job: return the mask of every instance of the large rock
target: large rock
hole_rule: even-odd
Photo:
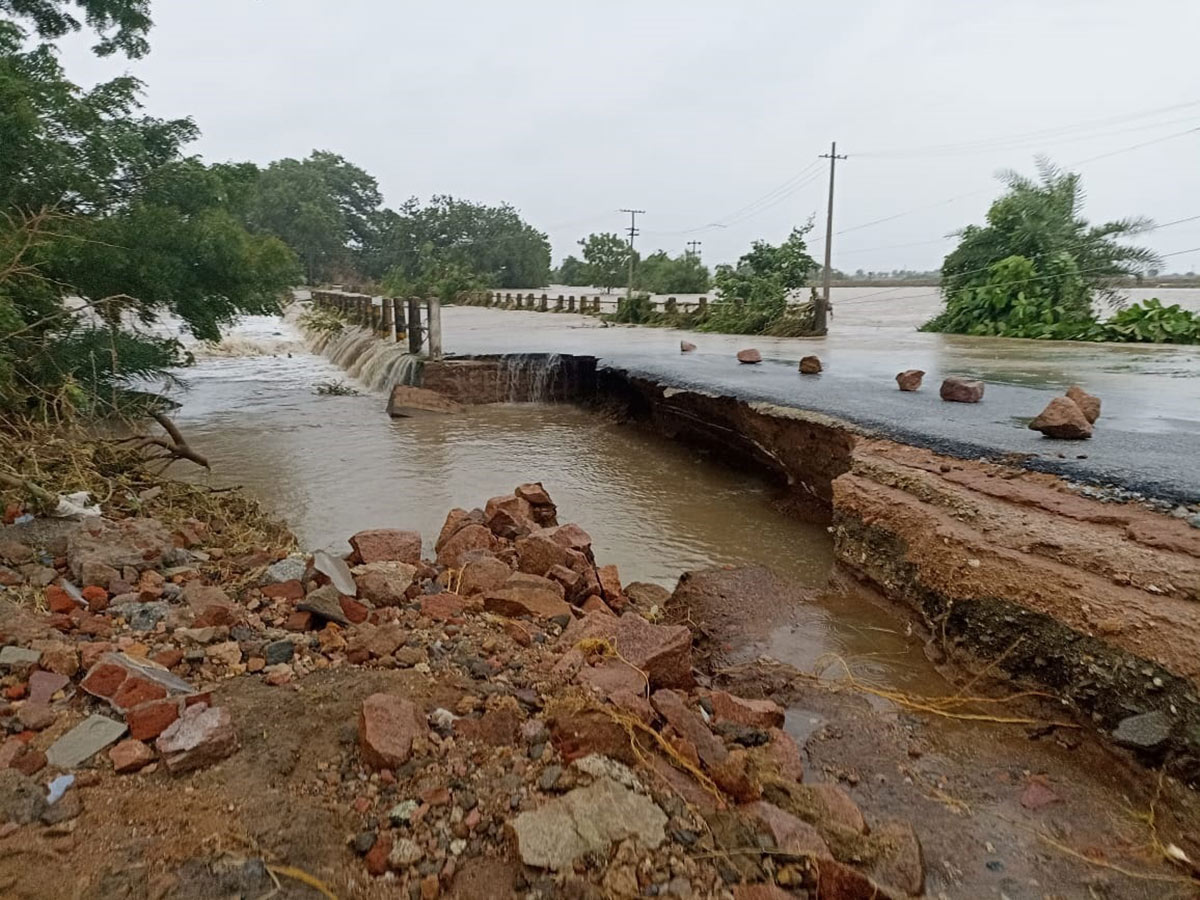
[[[983,381],[954,377],[944,379],[940,389],[940,396],[943,401],[967,403],[975,403],[980,401],[984,394],[984,385]]]
[[[421,564],[421,534],[415,531],[392,529],[373,529],[361,531],[352,536],[349,541],[362,564],[385,562],[400,562],[415,566]]]
[[[417,570],[415,565],[397,561],[371,563],[355,567],[352,571],[359,595],[378,606],[393,606],[403,604],[406,599],[406,593],[411,586]]]
[[[818,857],[827,859],[832,858],[828,846],[814,827],[785,811],[765,801],[756,801],[739,806],[739,811],[756,822],[762,830],[769,834],[774,842],[775,848],[792,854]]]
[[[699,715],[689,708],[683,695],[673,690],[663,689],[655,692],[650,699],[652,705],[675,731],[695,746],[698,756],[707,768],[711,770],[719,766],[728,757],[728,752],[723,742],[714,735]]]
[[[1079,406],[1088,422],[1094,424],[1100,416],[1101,410],[1101,399],[1090,394],[1077,385],[1071,385],[1065,394]]]
[[[569,554],[567,549],[544,534],[538,533],[517,540],[516,547],[519,571],[544,577],[555,566],[567,566],[569,562]]]
[[[534,509],[530,502],[514,493],[491,498],[487,501],[484,511],[486,525],[498,537],[514,540],[528,535],[540,528],[534,516]]]
[[[646,674],[652,687],[690,688],[693,683],[691,649],[692,633],[685,625],[653,625],[635,613],[628,611],[619,618],[603,612],[591,612],[570,624],[560,639],[560,645],[570,649],[554,668],[556,673],[573,675],[583,665],[584,657],[577,644],[587,639],[611,640],[614,647],[628,663]]]
[[[549,619],[564,615],[571,617],[571,607],[565,602],[563,586],[555,581],[535,575],[514,572],[501,587],[485,593],[484,610],[506,616],[515,617],[526,615],[542,619]]]
[[[822,370],[822,364],[818,356],[812,355],[800,358],[798,369],[800,373],[806,375],[819,374]]]
[[[747,348],[737,352],[737,360],[743,364],[756,364],[762,361],[761,353],[757,349]]]
[[[681,340],[680,345],[680,351],[684,353],[694,352],[697,348],[695,344],[685,340]]]
[[[535,522],[542,527],[552,527],[557,525],[557,507],[541,482],[520,484],[515,490],[516,496],[527,501],[532,506],[532,515]]]
[[[394,769],[403,764],[410,758],[414,741],[428,735],[428,725],[420,709],[411,701],[392,694],[377,693],[369,696],[364,700],[360,711],[358,735],[359,744],[363,760],[375,769]]]
[[[569,550],[577,551],[590,560],[592,539],[584,529],[575,523],[568,523],[543,532],[554,541]]]
[[[463,566],[458,586],[458,593],[466,597],[500,588],[513,572],[506,563],[495,557],[489,555],[467,563]]]
[[[1075,401],[1067,397],[1054,397],[1043,411],[1029,423],[1029,428],[1040,432],[1049,438],[1072,440],[1090,439],[1093,430],[1091,424]]]
[[[438,550],[437,557],[438,564],[452,568],[458,568],[461,564],[461,559],[464,554],[477,550],[493,551],[500,545],[496,537],[485,525],[469,523],[453,533]]]
[[[896,380],[900,391],[910,392],[918,390],[921,386],[925,371],[916,369],[911,369],[900,372],[896,376]]]
[[[722,691],[714,691],[710,696],[713,714],[718,721],[729,721],[744,725],[763,729],[782,728],[785,718],[784,710],[777,704],[769,700],[760,700],[744,699]]]
[[[212,764],[231,755],[237,750],[238,740],[229,711],[222,707],[210,707],[203,704],[196,704],[185,709],[182,715],[165,730],[156,741],[156,746],[170,772],[176,774],[192,771]]]
[[[578,788],[531,811],[524,812],[509,822],[522,862],[530,866],[558,871],[570,868],[575,859],[591,853],[606,859],[611,844],[633,837],[645,849],[656,849],[665,839],[666,816],[651,799],[628,788],[605,776],[586,787]]]
[[[460,412],[463,407],[456,401],[438,392],[423,388],[404,385],[397,385],[392,388],[387,407],[387,414],[395,418],[412,417],[435,414],[447,414]]]
[[[170,533],[164,525],[155,519],[138,517],[119,520],[93,519],[69,534],[67,545],[68,564],[77,581],[88,583],[83,577],[84,568],[105,567],[119,571],[127,566],[140,571],[147,568],[157,568],[163,565],[163,557],[175,549]]]

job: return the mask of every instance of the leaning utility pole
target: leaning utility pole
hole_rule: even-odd
[[[830,305],[831,281],[831,261],[835,166],[838,159],[847,159],[846,155],[839,156],[836,151],[836,140],[831,145],[831,154],[822,154],[818,158],[828,158],[830,162],[829,191],[823,277],[823,295],[814,312],[814,331],[820,335],[827,334],[827,322]]]
[[[686,245],[689,249],[689,255],[698,257],[699,255],[698,247],[702,245],[702,241],[696,240],[686,242]]]
[[[621,209],[620,212],[629,213],[631,217],[631,224],[628,230],[629,236],[629,273],[626,300],[628,305],[632,295],[632,288],[634,276],[634,239],[638,233],[636,226],[636,216],[640,214],[645,214],[645,210],[633,209]]]

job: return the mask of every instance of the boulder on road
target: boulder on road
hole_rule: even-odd
[[[952,402],[973,403],[979,402],[984,394],[984,382],[977,380],[952,377],[944,379],[940,389],[941,400]]]
[[[747,364],[754,364],[761,363],[762,359],[761,353],[756,349],[752,348],[749,348],[738,351],[737,356],[738,363]]]
[[[1029,429],[1038,431],[1050,438],[1070,440],[1088,439],[1092,436],[1092,426],[1079,406],[1070,397],[1054,397],[1043,411],[1029,423]]]
[[[896,379],[900,391],[910,392],[918,390],[921,386],[925,371],[916,369],[910,369],[897,374]]]
[[[680,351],[683,353],[694,352],[697,348],[695,344],[685,340],[681,340],[680,345]]]
[[[1094,424],[1101,414],[1101,399],[1090,394],[1077,385],[1072,385],[1067,389],[1066,396],[1075,402],[1080,408],[1089,423]]]
[[[801,374],[811,375],[812,374],[819,374],[822,370],[822,364],[818,356],[812,355],[802,357],[799,363],[798,369]]]

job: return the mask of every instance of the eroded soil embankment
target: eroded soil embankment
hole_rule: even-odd
[[[1153,762],[1168,761],[1172,770],[1194,781],[1200,774],[1200,533],[1183,522],[1135,505],[1107,504],[1080,496],[1055,477],[1007,465],[961,460],[865,435],[846,423],[801,411],[677,390],[607,371],[601,378],[601,392],[623,399],[632,416],[683,440],[707,446],[735,461],[768,467],[786,482],[789,496],[809,513],[833,522],[836,556],[853,573],[919,613],[940,649],[972,665],[1053,692]]]

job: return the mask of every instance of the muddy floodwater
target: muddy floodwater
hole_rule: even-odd
[[[319,396],[315,385],[331,380],[346,380],[346,372],[305,350],[291,326],[270,317],[247,318],[225,345],[226,353],[273,353],[205,358],[184,373],[188,384],[176,420],[213,464],[212,484],[243,484],[292,526],[303,546],[348,551],[345,537],[365,528],[396,527],[421,531],[428,554],[450,507],[472,507],[525,481],[542,480],[560,508],[560,521],[577,521],[592,535],[597,559],[618,563],[623,581],[652,581],[671,590],[682,572],[706,566],[764,564],[798,585],[823,589],[833,567],[832,540],[825,526],[801,521],[775,505],[776,485],[755,474],[736,471],[678,443],[569,405],[503,404],[469,408],[460,415],[391,420],[384,414],[384,398],[360,384],[358,396]],[[935,687],[938,679],[917,643],[905,637],[895,617],[870,599],[843,592],[823,594],[821,602],[794,612],[761,650],[805,668],[827,652],[854,659],[863,673],[916,687]]]

